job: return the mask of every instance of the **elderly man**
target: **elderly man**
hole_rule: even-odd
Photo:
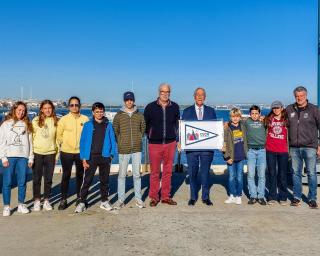
[[[149,142],[149,156],[151,168],[149,197],[150,199],[150,206],[154,207],[159,203],[160,177],[161,161],[163,165],[162,171],[161,194],[161,202],[170,205],[176,205],[177,203],[173,201],[170,195],[171,187],[171,180],[172,170],[176,147],[176,141],[178,134],[178,123],[180,116],[179,106],[174,102],[170,100],[171,86],[167,83],[162,83],[159,87],[159,96],[157,100],[148,104],[145,109],[144,114],[146,125],[146,131]]]
[[[293,177],[293,201],[291,202],[291,206],[298,206],[301,204],[302,188],[302,178],[303,160],[307,169],[308,177],[309,192],[308,195],[308,204],[311,209],[315,209],[318,208],[317,199],[317,185],[316,162],[317,156],[320,156],[320,147],[318,143],[318,136],[320,125],[320,113],[318,107],[308,102],[307,97],[307,88],[300,86],[294,89],[294,96],[297,101],[293,104],[289,105],[286,109],[288,115],[289,125],[289,151],[292,159]]]
[[[200,164],[200,169],[202,192],[202,202],[207,205],[211,207],[212,203],[209,197],[209,173],[211,165],[213,159],[214,151],[200,151],[190,150],[186,152],[188,167],[188,173],[190,181],[190,199],[187,205],[194,206],[198,198],[198,187],[197,177],[199,170],[199,162]],[[194,92],[194,96],[195,104],[187,108],[183,111],[182,120],[212,120],[216,119],[216,114],[214,109],[204,104],[206,97],[206,92],[204,88],[198,87]]]

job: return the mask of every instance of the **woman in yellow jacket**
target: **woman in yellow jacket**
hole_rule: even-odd
[[[41,211],[41,185],[42,175],[44,178],[44,198],[43,209],[48,211],[53,209],[49,201],[50,193],[51,193],[52,181],[54,171],[57,152],[56,133],[58,120],[55,112],[55,108],[53,104],[50,100],[45,100],[40,103],[39,115],[33,119],[32,123],[33,129],[33,147],[34,155],[33,178],[33,187],[34,207],[34,211]]]
[[[81,103],[79,97],[74,96],[69,99],[68,103],[70,112],[59,120],[57,130],[57,140],[60,150],[60,158],[63,172],[61,184],[61,200],[58,209],[63,210],[67,208],[67,200],[68,190],[72,167],[74,162],[76,166],[76,180],[77,204],[79,203],[80,193],[80,188],[82,183],[84,170],[83,167],[82,162],[80,159],[80,138],[83,126],[85,122],[89,121],[88,117],[84,115],[80,114]]]

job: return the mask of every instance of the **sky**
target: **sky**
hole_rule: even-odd
[[[156,99],[158,95],[158,87],[161,82],[169,82],[172,87],[171,99],[180,104],[193,104],[193,90],[200,86],[207,90],[207,104],[236,103],[270,103],[274,100],[280,100],[287,104],[294,101],[292,91],[298,85],[304,85],[308,90],[308,97],[311,102],[316,102],[317,77],[317,0],[178,0],[86,0],[70,0],[34,1],[0,0],[0,98],[19,98],[23,87],[24,97],[59,99],[64,100],[73,95],[79,96],[83,102],[91,103],[101,101],[106,104],[122,104],[122,93],[133,88],[137,104],[145,104]]]

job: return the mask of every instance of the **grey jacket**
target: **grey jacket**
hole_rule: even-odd
[[[317,106],[313,105],[314,104],[308,103],[304,109],[299,112],[298,110],[297,103],[287,106],[286,110],[288,115],[289,125],[289,147],[300,147],[317,148],[319,143],[318,142],[318,134],[320,126],[320,112]]]

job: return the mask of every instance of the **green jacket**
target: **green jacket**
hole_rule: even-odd
[[[113,120],[113,126],[117,141],[118,145],[118,150],[119,154],[127,154],[139,152],[142,152],[142,141],[145,131],[145,122],[143,114],[136,109],[134,111],[131,115],[126,112],[123,107],[115,116]]]
[[[226,161],[230,159],[234,159],[234,139],[232,130],[230,128],[230,123],[229,123],[227,128],[224,129],[224,143],[222,151],[223,153],[224,158]],[[244,146],[244,150],[246,157],[247,155],[248,148],[247,141],[246,128],[244,124],[241,122],[240,121],[240,126],[243,133]]]

